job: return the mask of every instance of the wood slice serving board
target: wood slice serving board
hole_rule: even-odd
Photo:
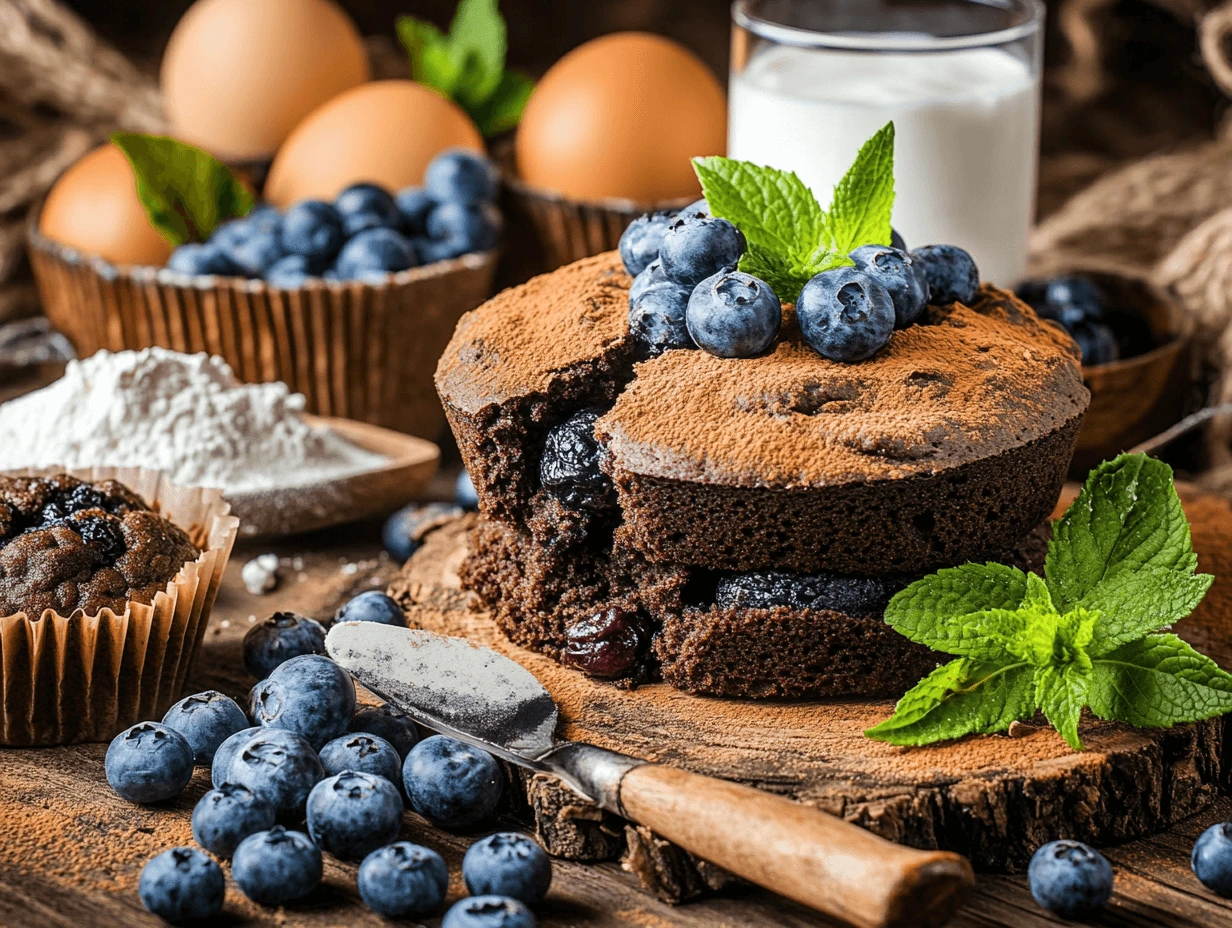
[[[1042,725],[1018,725],[1012,735],[975,737],[927,748],[901,748],[869,740],[861,732],[890,714],[890,701],[765,702],[692,696],[660,683],[627,691],[592,679],[511,644],[459,583],[457,569],[466,555],[467,516],[436,531],[391,586],[391,592],[406,606],[411,623],[436,632],[467,637],[511,656],[535,674],[560,704],[564,736],[656,761],[754,785],[822,808],[897,842],[962,852],[983,869],[1022,870],[1039,844],[1065,836],[1104,846],[1159,830],[1202,809],[1218,795],[1224,771],[1232,769],[1220,719],[1163,730],[1146,730],[1090,719],[1081,728],[1086,751],[1074,753],[1054,731]],[[1201,569],[1218,577],[1200,610],[1175,629],[1225,667],[1232,667],[1232,511],[1221,499],[1184,492]],[[540,832],[555,854],[595,860],[610,852],[612,824],[561,788],[540,782],[529,789]],[[663,853],[663,841],[629,828],[630,858]],[[704,870],[681,881],[710,880]]]

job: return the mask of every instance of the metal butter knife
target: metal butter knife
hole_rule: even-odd
[[[370,623],[335,623],[325,641],[329,656],[375,694],[403,710],[426,727],[474,745],[515,764],[558,777],[580,795],[607,810],[646,827],[690,852],[750,881],[861,928],[942,925],[954,913],[974,878],[969,862],[955,853],[916,850],[895,844],[832,815],[756,789],[644,761],[599,747],[557,739],[558,710],[552,697],[531,673],[513,660],[461,638]]]

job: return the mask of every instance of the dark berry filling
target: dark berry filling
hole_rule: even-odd
[[[649,645],[652,635],[651,623],[639,611],[617,607],[609,607],[589,618],[578,622],[568,629],[566,648],[563,655],[563,663],[591,676],[612,679],[625,675],[633,670]]]
[[[727,576],[719,580],[715,592],[715,602],[721,608],[765,608],[784,607],[796,609],[828,610],[853,615],[879,615],[883,613],[891,597],[909,583],[908,579],[897,577],[864,578],[827,574],[805,576],[783,571],[760,571]]]
[[[614,490],[611,480],[600,468],[602,449],[594,435],[594,423],[604,412],[591,408],[579,411],[548,433],[540,463],[540,481],[543,487],[569,507],[596,511],[610,508],[615,502]]]

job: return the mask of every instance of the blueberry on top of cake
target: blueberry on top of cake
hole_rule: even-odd
[[[128,600],[149,603],[188,562],[196,559],[200,552],[182,530],[154,512],[133,492],[115,480],[87,483],[63,474],[47,478],[0,476],[0,616],[22,613],[36,617],[49,608],[66,617],[77,611],[92,615],[104,607],[122,613]]]

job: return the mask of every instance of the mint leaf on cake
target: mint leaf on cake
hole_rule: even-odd
[[[895,198],[894,175],[894,152],[895,134],[894,123],[889,122],[862,146],[855,161],[835,190],[829,216],[829,231],[836,251],[845,255],[864,245],[891,245],[891,214]]]

